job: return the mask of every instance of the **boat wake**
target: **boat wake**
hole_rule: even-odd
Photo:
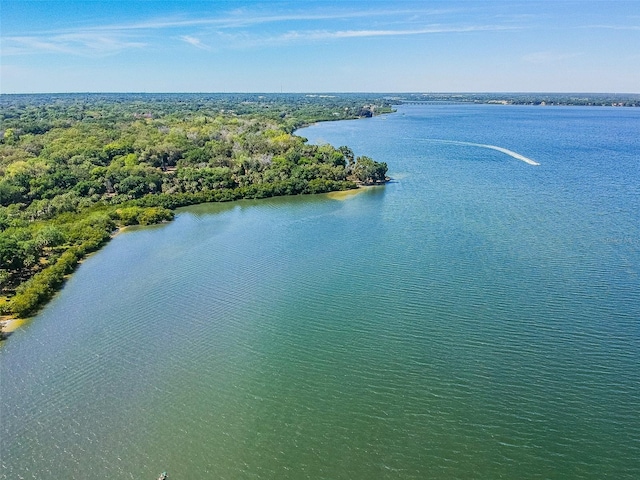
[[[522,161],[530,165],[538,166],[541,164],[518,153],[499,146],[492,145],[450,140],[428,139],[430,141],[441,143],[451,144],[458,145],[471,146],[495,150],[506,154],[514,158]]]

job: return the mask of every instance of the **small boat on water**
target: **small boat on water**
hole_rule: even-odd
[[[157,480],[168,480],[168,476],[167,472],[162,472],[158,478]]]

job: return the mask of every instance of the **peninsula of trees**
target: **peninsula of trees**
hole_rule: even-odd
[[[273,196],[317,193],[356,188],[360,185],[386,182],[387,165],[365,157],[356,157],[350,148],[306,144],[306,140],[293,134],[296,128],[318,121],[353,119],[392,111],[389,102],[381,97],[354,95],[321,95],[70,94],[62,95],[0,95],[0,314],[16,317],[30,316],[49,300],[82,258],[101,247],[118,227],[136,224],[147,225],[172,219],[174,208],[191,204]]]

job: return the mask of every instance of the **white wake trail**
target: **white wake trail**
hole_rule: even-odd
[[[525,162],[531,165],[537,166],[541,164],[531,159],[510,150],[498,146],[483,144],[472,144],[481,147],[491,149],[504,153],[512,157]]]
[[[451,144],[471,146],[490,149],[498,151],[506,154],[514,158],[522,161],[530,165],[537,166],[541,164],[516,152],[514,152],[505,148],[497,146],[485,144],[480,144],[468,142],[447,140],[429,139],[431,141]]]

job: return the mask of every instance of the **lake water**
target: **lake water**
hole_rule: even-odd
[[[388,162],[393,183],[350,196],[312,196],[198,206],[183,210],[170,225],[126,231],[85,262],[42,313],[11,336],[0,349],[0,479],[153,479],[165,469],[172,479],[416,479],[489,478],[636,479],[640,471],[640,109],[466,105],[402,106],[396,114],[364,120],[318,124],[298,132],[312,141],[351,146],[357,154]],[[488,145],[510,150],[541,165],[535,166]]]

